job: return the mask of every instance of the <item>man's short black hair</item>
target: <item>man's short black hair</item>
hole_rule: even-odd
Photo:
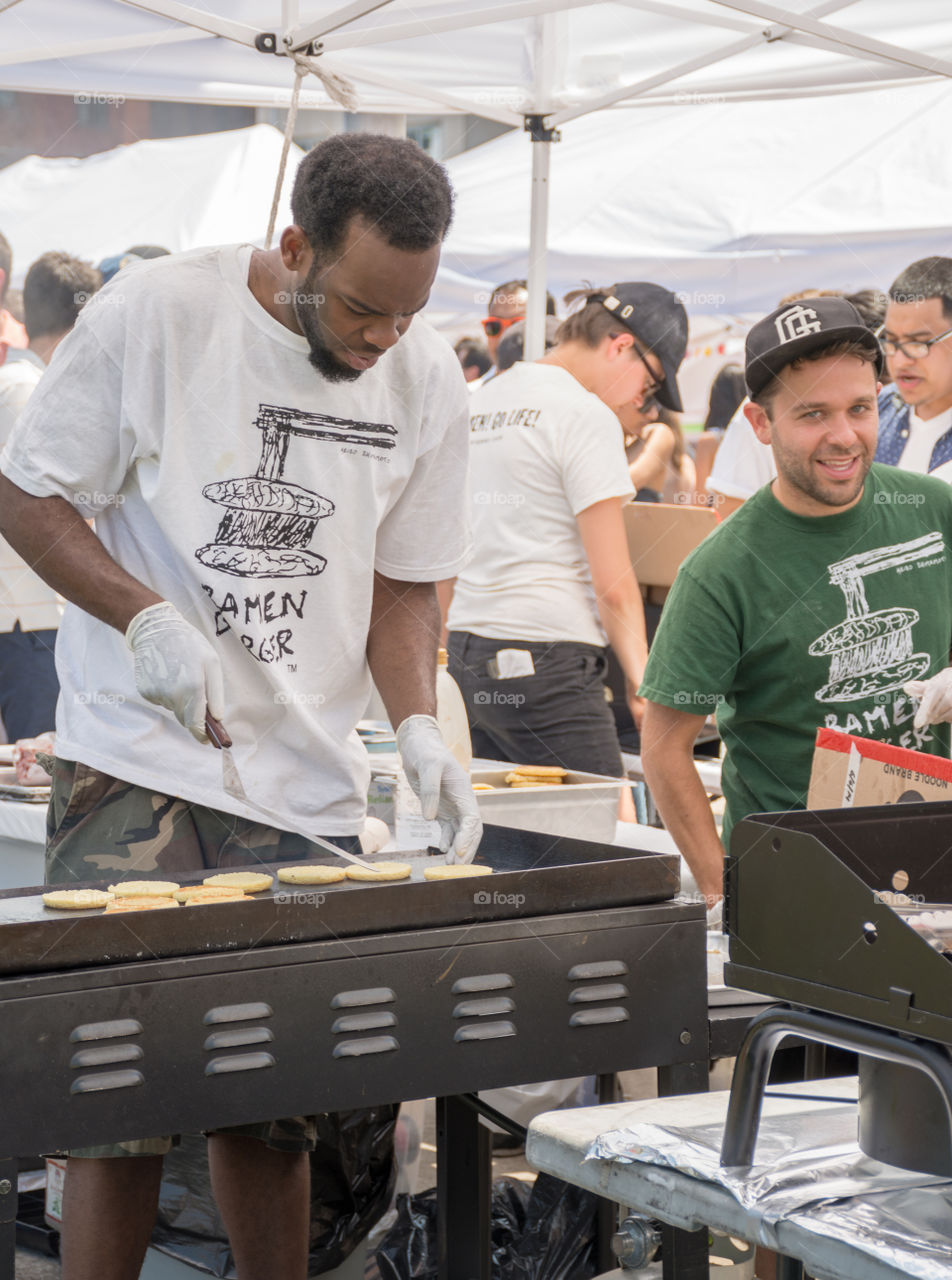
[[[502,283],[494,288],[490,297],[489,303],[490,313],[494,301],[498,298],[504,298],[518,292],[528,292],[528,282],[524,279],[517,279]],[[556,316],[556,306],[554,296],[547,290],[546,297],[546,316]]]
[[[931,256],[912,263],[902,271],[889,288],[889,300],[898,303],[916,303],[935,298],[940,300],[944,317],[952,322],[952,257]]]
[[[27,273],[23,290],[25,325],[30,342],[40,337],[62,335],[73,327],[80,311],[92,295],[101,287],[102,279],[99,270],[90,264],[62,252],[54,251],[44,254],[33,263]]]
[[[296,175],[291,200],[294,221],[303,231],[318,259],[340,247],[353,216],[362,216],[393,248],[420,252],[442,243],[453,217],[453,193],[445,170],[413,142],[384,135],[356,133],[334,135],[317,145],[302,159]]]
[[[12,250],[8,241],[2,233],[0,233],[0,269],[3,273],[3,280],[0,284],[0,305],[2,305],[9,285],[12,268]]]

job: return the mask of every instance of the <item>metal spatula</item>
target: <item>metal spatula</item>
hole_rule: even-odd
[[[290,825],[284,816],[249,798],[244,788],[231,750],[232,740],[222,724],[206,713],[206,731],[212,744],[221,751],[223,786],[226,793],[267,819],[270,824],[282,830],[288,830],[298,835],[355,865],[371,871],[377,870],[373,864],[349,852],[320,836]]]

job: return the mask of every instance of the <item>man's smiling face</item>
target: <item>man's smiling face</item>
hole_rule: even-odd
[[[768,408],[754,403],[744,409],[759,440],[772,448],[778,473],[773,492],[781,503],[796,514],[823,517],[851,507],[860,501],[866,476],[875,453],[878,428],[877,396],[878,384],[873,365],[852,354],[821,358],[782,370]]]

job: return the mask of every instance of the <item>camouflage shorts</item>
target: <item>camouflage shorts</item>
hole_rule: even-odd
[[[48,885],[134,876],[155,872],[168,876],[267,862],[305,860],[321,854],[320,848],[291,833],[121,781],[81,763],[57,759],[53,762],[51,794],[47,822],[46,878]],[[215,1132],[257,1138],[273,1149],[291,1152],[314,1150],[317,1134],[314,1117],[301,1116],[225,1128]],[[87,1158],[165,1154],[177,1141],[175,1137],[139,1139],[71,1151],[70,1156]],[[358,838],[333,836],[335,844],[359,853]]]

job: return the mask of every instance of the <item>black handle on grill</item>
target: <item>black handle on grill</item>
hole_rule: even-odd
[[[765,1088],[774,1052],[782,1040],[792,1035],[922,1071],[934,1081],[943,1097],[949,1122],[952,1129],[952,1064],[943,1051],[931,1042],[907,1039],[868,1024],[829,1016],[809,1010],[781,1008],[768,1010],[752,1020],[736,1061],[720,1156],[720,1165],[750,1167],[753,1162]]]

